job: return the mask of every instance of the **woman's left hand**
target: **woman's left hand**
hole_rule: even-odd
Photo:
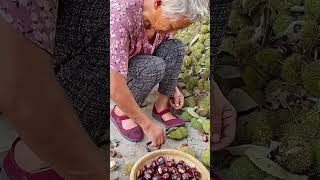
[[[184,97],[183,95],[178,88],[177,86],[176,89],[174,96],[174,99],[172,100],[170,100],[170,104],[173,108],[177,110],[177,109],[181,109],[184,105]]]

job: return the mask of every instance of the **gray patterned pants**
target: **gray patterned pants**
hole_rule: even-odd
[[[171,39],[166,41],[162,42],[153,55],[139,55],[134,57],[129,61],[128,76],[128,86],[132,93],[135,98],[136,102],[141,106],[153,88],[159,83],[159,87],[158,91],[162,94],[171,97],[174,95],[176,86],[182,63],[185,52],[182,44],[179,40]]]
[[[109,130],[109,83],[109,32],[108,28],[109,24],[109,1],[105,0],[59,0],[56,34],[55,47],[53,56],[54,58],[53,63],[57,79],[60,84],[64,89],[66,95],[74,107],[83,126],[93,141],[99,146],[106,144],[108,140]]]

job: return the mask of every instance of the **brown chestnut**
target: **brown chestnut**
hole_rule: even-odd
[[[190,178],[189,174],[188,173],[184,173],[183,175],[182,173],[182,180],[189,180]]]
[[[148,180],[152,178],[151,174],[146,173],[144,176],[144,179]]]
[[[170,176],[169,173],[165,173],[162,177],[163,180],[169,180]]]
[[[157,168],[157,172],[161,175],[165,174],[164,173],[163,168],[163,166],[160,166]]]
[[[154,172],[152,169],[147,169],[146,173],[151,174],[151,175],[155,173]]]
[[[153,180],[161,180],[163,178],[159,175],[155,175],[152,179]]]
[[[179,167],[178,170],[179,173],[184,174],[186,171],[187,170],[183,167]]]
[[[139,171],[138,169],[137,176],[139,178],[141,178],[143,175],[144,173],[141,168]]]
[[[155,160],[151,163],[153,164],[151,165],[153,169],[157,168],[157,164]]]
[[[180,180],[181,179],[181,175],[178,173],[176,173],[172,175],[171,178],[173,180]]]
[[[172,167],[173,166],[173,162],[171,161],[166,161],[166,166],[168,167]]]
[[[164,157],[160,156],[161,157],[158,157],[157,161],[157,165],[161,165],[165,163],[165,161]]]

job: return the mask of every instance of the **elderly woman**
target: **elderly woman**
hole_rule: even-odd
[[[163,129],[142,112],[141,107],[148,95],[155,86],[159,84],[157,101],[153,105],[152,116],[163,124],[168,128],[184,125],[184,121],[174,116],[170,110],[170,103],[173,108],[178,109],[183,106],[183,96],[177,87],[177,81],[184,55],[184,49],[182,44],[178,40],[172,39],[172,34],[179,30],[187,27],[194,22],[209,16],[208,15],[209,0],[112,0],[110,8],[111,9],[110,32],[110,84],[111,98],[115,101],[116,105],[112,110],[111,114],[113,122],[124,137],[131,141],[137,142],[143,139],[143,135],[146,134],[147,138],[152,142],[151,146],[158,146],[164,143],[166,139]]]

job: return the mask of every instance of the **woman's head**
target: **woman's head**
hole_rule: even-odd
[[[148,14],[151,25],[157,32],[162,33],[173,32],[185,28],[194,22],[199,21],[209,16],[209,0],[144,0],[152,3],[152,7],[149,6],[151,9]]]

